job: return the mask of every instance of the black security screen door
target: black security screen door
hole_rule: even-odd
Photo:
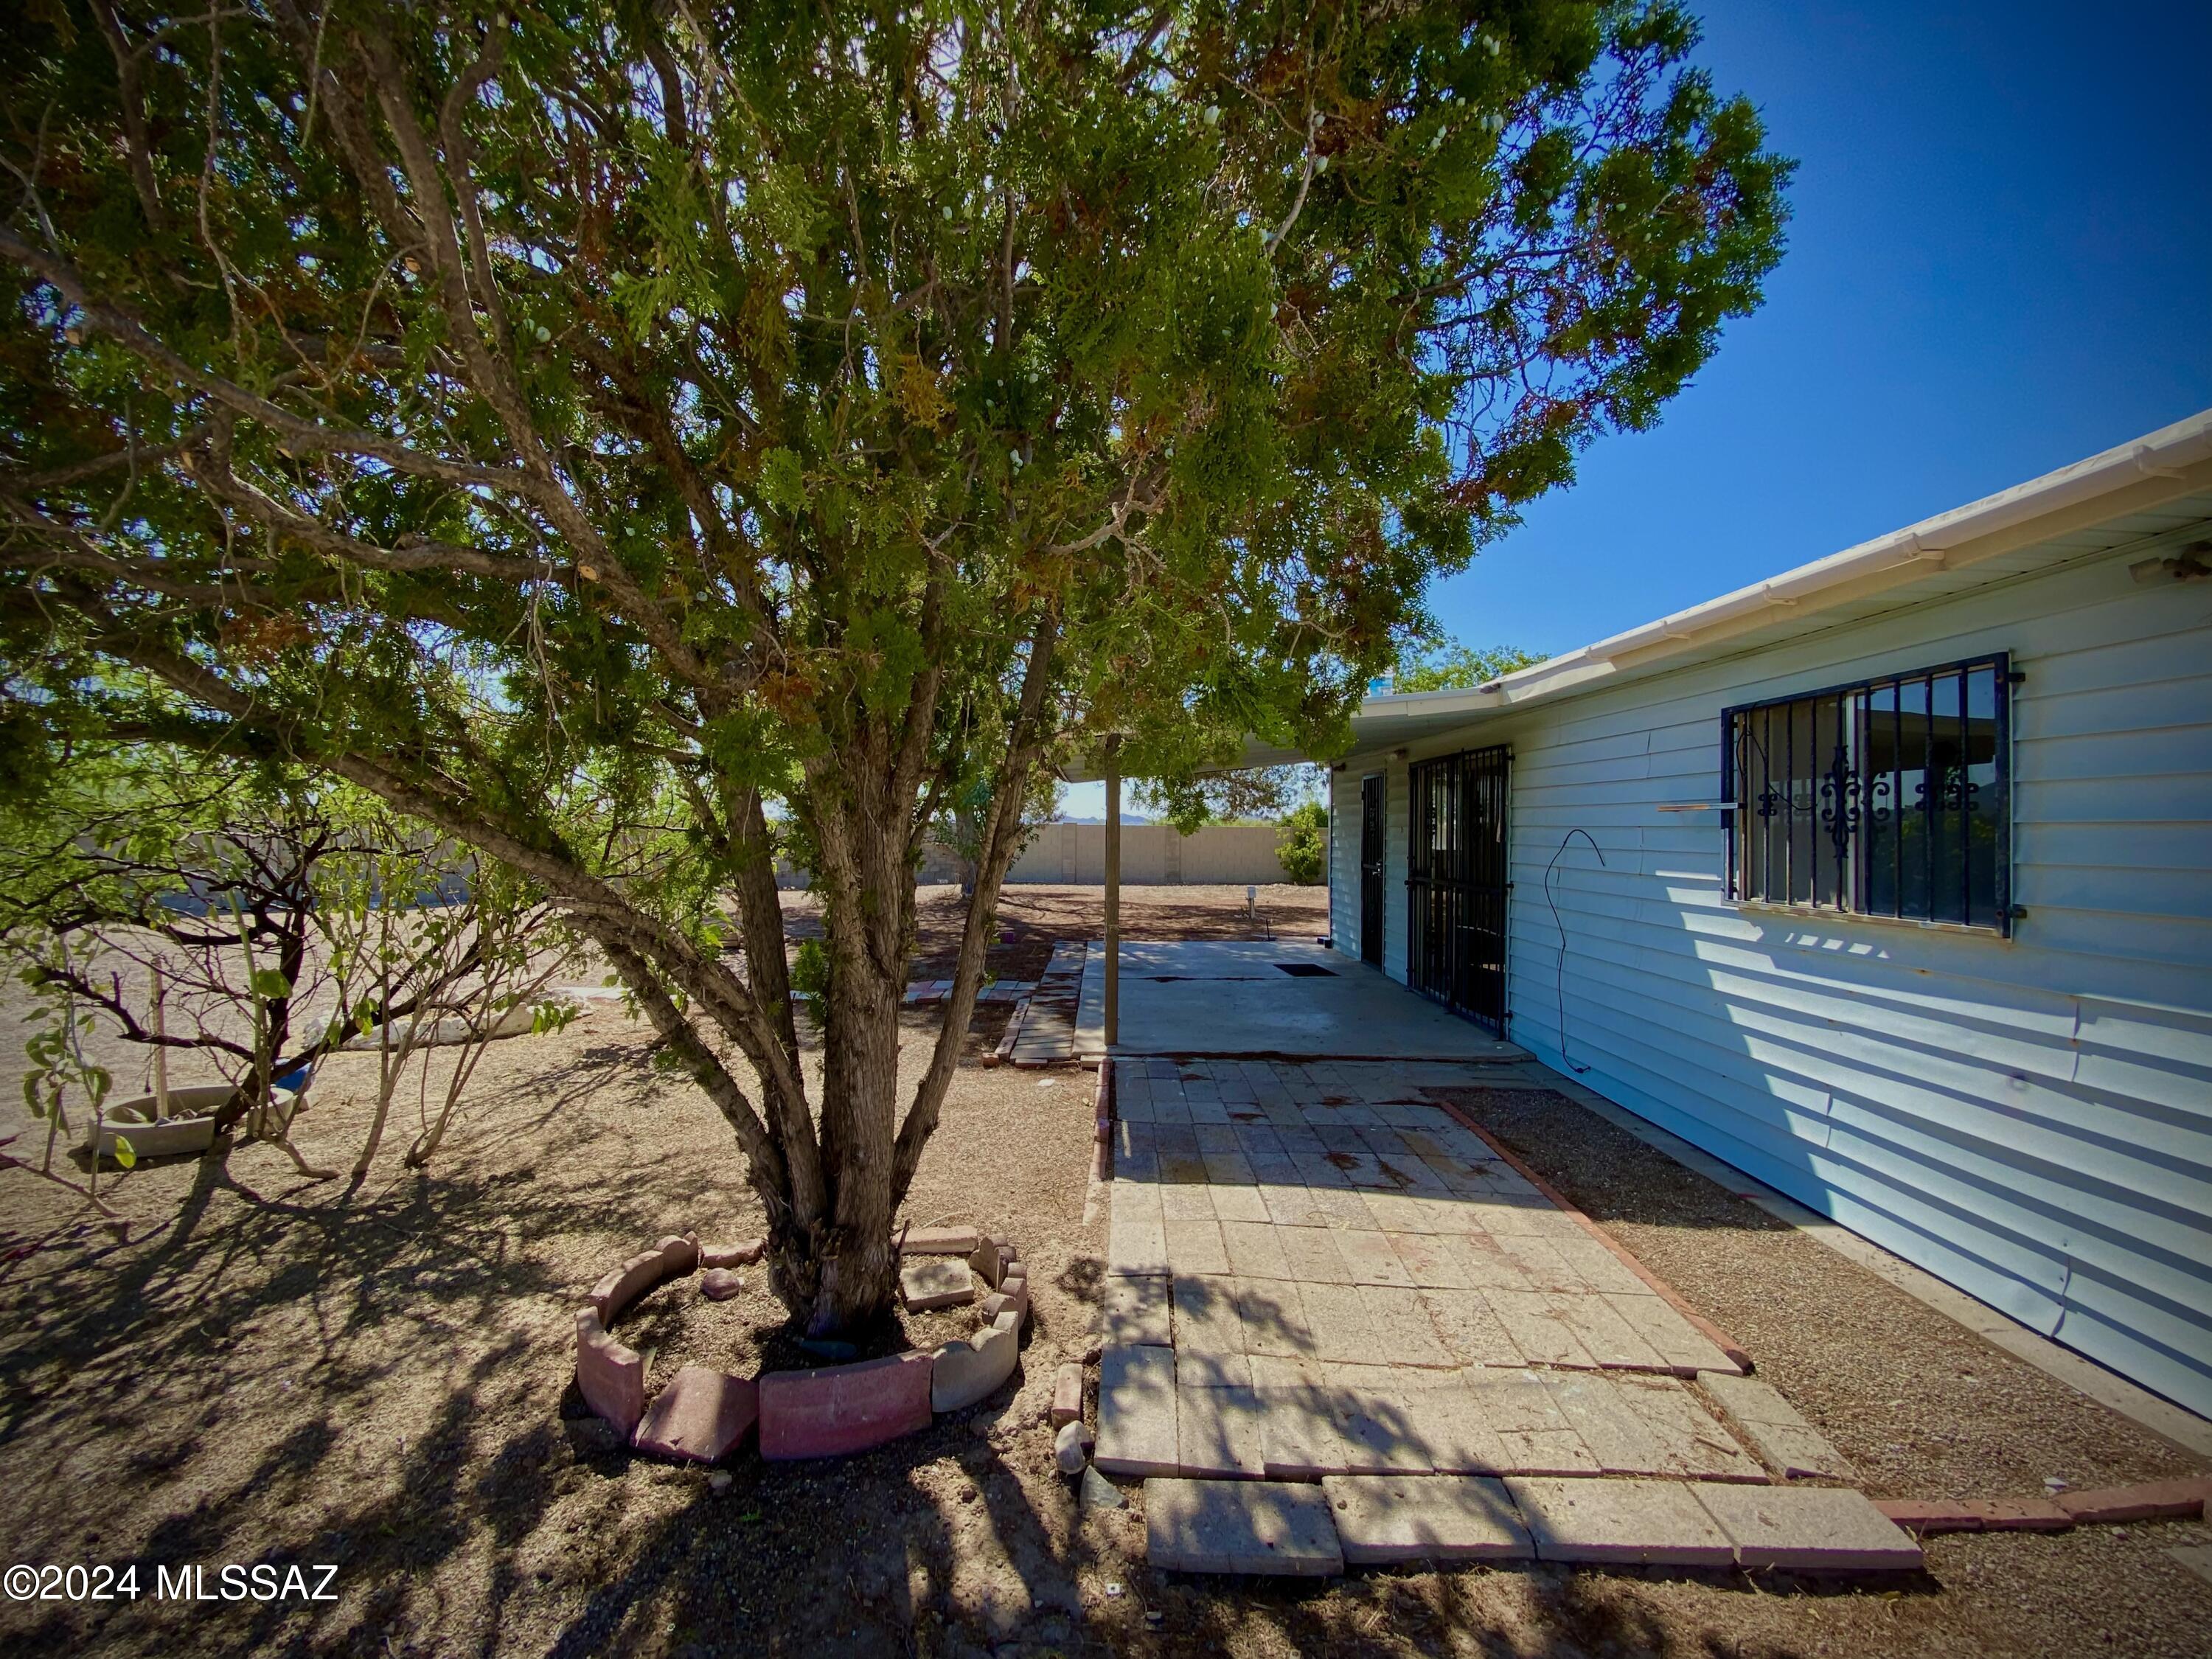
[[[1360,952],[1363,960],[1379,966],[1382,963],[1385,910],[1384,778],[1370,775],[1361,780],[1362,826],[1360,842]]]
[[[1441,757],[1412,768],[1409,835],[1409,980],[1413,988],[1503,1034],[1506,1011],[1504,971],[1508,856],[1506,817],[1509,751],[1497,747]]]

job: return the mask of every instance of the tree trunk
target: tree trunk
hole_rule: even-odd
[[[891,1232],[897,1199],[893,1176],[893,1137],[898,1102],[899,1009],[903,986],[872,968],[843,974],[828,1002],[820,1120],[823,1164],[832,1185],[825,1224],[775,1243],[780,1270],[791,1287],[784,1299],[801,1318],[809,1335],[823,1336],[861,1324],[888,1310],[896,1297],[898,1266]]]

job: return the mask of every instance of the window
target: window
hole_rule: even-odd
[[[1733,806],[1729,879],[1734,899],[2010,932],[2008,662],[2002,653],[1724,712],[1723,795]]]

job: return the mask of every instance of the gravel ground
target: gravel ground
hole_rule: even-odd
[[[963,1066],[908,1207],[915,1224],[959,1219],[1012,1234],[1031,1264],[1035,1315],[1013,1390],[877,1453],[832,1465],[768,1468],[747,1452],[718,1496],[701,1473],[634,1460],[566,1416],[571,1308],[606,1265],[678,1225],[729,1238],[759,1230],[724,1126],[702,1099],[652,1071],[645,1031],[602,1004],[563,1032],[495,1046],[446,1152],[426,1176],[403,1175],[393,1152],[358,1192],[301,1180],[279,1152],[249,1144],[228,1162],[144,1167],[112,1187],[135,1240],[119,1247],[16,1176],[0,1176],[0,1225],[44,1247],[0,1271],[0,1562],[337,1563],[335,1604],[161,1602],[0,1605],[0,1649],[10,1654],[341,1654],[1290,1653],[2187,1655],[2212,1652],[2212,1589],[2166,1553],[2212,1530],[2179,1523],[1935,1540],[1926,1577],[1856,1589],[1764,1577],[1471,1570],[1357,1575],[1329,1586],[1153,1575],[1136,1510],[1079,1517],[1041,1419],[1056,1363],[1085,1346],[1105,1226],[1083,1224],[1090,1139],[1089,1075]],[[2186,1460],[1562,1099],[1486,1091],[1468,1102],[1500,1135],[1737,1336],[1883,1493],[2007,1493],[2179,1473]],[[622,1328],[653,1351],[655,1381],[688,1358],[740,1363],[774,1352],[779,1313],[757,1290],[716,1308],[676,1285],[654,1293]],[[1097,931],[1097,890],[1012,890],[993,969],[1015,978],[1020,951]],[[1240,936],[1242,889],[1129,893],[1132,937]],[[309,1157],[344,1162],[359,1139],[373,1058],[335,1061],[299,1134]],[[1278,931],[1320,931],[1317,893],[1278,889]],[[925,894],[926,950],[944,950],[945,902]],[[12,1075],[0,1077],[0,1134],[21,1122]],[[907,1061],[918,1067],[932,1016],[909,1019]]]

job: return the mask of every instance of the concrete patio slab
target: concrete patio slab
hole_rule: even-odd
[[[1410,991],[1374,969],[1308,941],[1124,941],[1121,948],[1118,1054],[1350,1056],[1388,1060],[1434,1058],[1481,1061],[1522,1060],[1524,1052]],[[1094,947],[1086,956],[1072,1059],[1092,1058],[1103,1053],[1104,950]],[[1285,973],[1280,963],[1324,970],[1307,976]]]
[[[1750,1569],[1780,1569],[1819,1572],[1916,1570],[1923,1564],[1920,1546],[1856,1491],[1832,1488],[1780,1488],[1699,1483],[1688,1488],[1729,1537],[1739,1565]]]
[[[1130,1058],[1115,1062],[1116,1099],[1145,1113],[1114,1124],[1109,1267],[1100,1325],[1109,1344],[1102,1370],[1097,1462],[1110,1472],[1234,1481],[1468,1476],[1571,1480],[1630,1491],[1619,1534],[1587,1540],[1620,1560],[1682,1540],[1635,1531],[1673,1499],[1635,1496],[1638,1481],[1767,1483],[1767,1471],[1686,1376],[1721,1387],[1741,1381],[1726,1356],[1579,1220],[1511,1170],[1428,1094],[1486,1074],[1471,1064]],[[1764,1384],[1739,1395],[1745,1412],[1781,1432],[1803,1420],[1766,1407]],[[1666,1560],[1707,1559],[1712,1517],[1691,1505],[1705,1528]],[[1434,1190],[1417,1190],[1408,1164],[1434,1176]]]
[[[1319,1487],[1263,1482],[1152,1479],[1144,1486],[1148,1557],[1154,1568],[1181,1571],[1330,1577],[1342,1572],[1344,1559],[1328,1502]]]
[[[1658,1480],[1555,1479],[1511,1477],[1504,1482],[1527,1525],[1539,1559],[1559,1562],[1620,1563],[1698,1567],[1727,1567],[1735,1562],[1735,1544],[1687,1485]]]
[[[1534,1547],[1509,1492],[1499,1480],[1474,1476],[1435,1475],[1422,1477],[1328,1476],[1320,1484],[1332,1511],[1346,1562],[1367,1564],[1414,1560],[1498,1560],[1533,1559]]]
[[[1175,1352],[1171,1348],[1154,1346],[1109,1346],[1102,1354],[1096,1465],[1105,1473],[1128,1475],[1171,1474],[1179,1468]]]
[[[1770,1384],[1755,1377],[1717,1374],[1700,1379],[1706,1389],[1769,1465],[1787,1477],[1850,1480],[1854,1471],[1841,1454]]]

